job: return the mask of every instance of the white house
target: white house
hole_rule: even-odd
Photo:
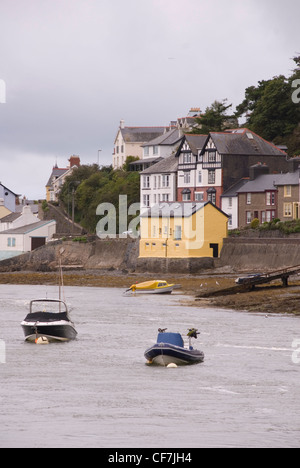
[[[114,142],[113,163],[113,168],[116,169],[122,168],[128,156],[133,156],[142,159],[143,153],[142,145],[156,138],[164,133],[167,127],[129,127],[125,126],[125,121],[121,119],[119,128]]]
[[[145,170],[141,174],[141,211],[154,205],[164,202],[172,202],[176,201],[177,189],[177,176],[178,158],[174,155],[162,160],[154,165]]]
[[[58,201],[59,194],[63,185],[64,185],[66,178],[67,177],[72,174],[73,170],[80,166],[80,157],[74,155],[69,158],[69,166],[66,168],[58,168],[57,163],[53,168],[51,175],[47,183],[46,188],[46,200],[52,202]]]
[[[148,208],[160,202],[171,202],[176,201],[177,193],[177,176],[178,158],[174,157],[184,137],[180,129],[175,128],[166,132],[159,137],[143,145],[143,160],[132,163],[134,165],[144,163],[144,167],[149,160],[154,162],[141,172],[141,209]]]
[[[0,232],[7,231],[5,230],[13,229],[32,224],[36,223],[41,220],[36,215],[32,213],[31,207],[26,205],[27,206],[24,206],[21,213],[12,213],[7,216],[2,218],[0,221]]]
[[[0,260],[13,257],[33,250],[44,245],[50,241],[51,241],[56,231],[56,221],[40,221],[31,211],[30,206],[25,206],[21,215],[19,214],[12,214],[2,220],[3,221],[0,225]]]

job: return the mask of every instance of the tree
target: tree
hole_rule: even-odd
[[[83,166],[73,171],[72,175],[67,178],[60,195],[60,199],[66,208],[70,205],[70,198],[74,189],[75,211],[75,220],[90,232],[94,232],[97,224],[99,220],[96,214],[97,206],[102,203],[112,203],[116,210],[117,216],[119,213],[119,195],[127,195],[128,208],[131,204],[139,202],[140,192],[140,174],[137,172],[129,172],[127,173],[123,170],[113,170],[112,167],[103,167],[100,171],[97,165],[91,166]]]
[[[232,104],[227,105],[227,99],[224,99],[222,102],[218,101],[214,101],[211,106],[206,108],[205,113],[200,117],[195,119],[199,127],[193,130],[193,133],[207,134],[210,132],[217,132],[225,130],[226,128],[230,128],[238,126],[237,119],[231,115],[227,115],[227,111],[232,107]]]
[[[300,122],[300,105],[294,103],[292,99],[293,89],[292,84],[295,79],[300,78],[300,73],[299,69],[300,61],[300,57],[294,57],[294,61],[297,67],[293,72],[291,76],[287,78],[283,75],[276,76],[269,80],[259,81],[257,86],[251,86],[246,89],[244,101],[236,108],[236,117],[246,116],[245,126],[257,133],[268,141],[272,141],[276,144],[284,143],[288,145],[291,155],[295,152],[300,143],[297,137],[293,139],[293,135],[297,128]]]

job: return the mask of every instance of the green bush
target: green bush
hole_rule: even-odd
[[[259,220],[260,219],[254,218],[251,223],[251,228],[253,229],[257,229],[260,223]]]

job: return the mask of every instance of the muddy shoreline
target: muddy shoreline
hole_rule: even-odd
[[[283,288],[281,282],[275,282],[266,286],[257,287],[255,291],[225,296],[195,299],[197,295],[233,286],[237,275],[219,275],[208,272],[200,276],[186,275],[163,275],[168,282],[180,285],[181,287],[174,292],[183,296],[183,302],[201,308],[213,307],[231,309],[240,311],[259,312],[268,314],[275,313],[300,315],[300,280],[298,276],[290,279],[289,288]],[[126,289],[135,283],[154,279],[152,274],[136,274],[125,271],[108,271],[82,270],[80,271],[64,271],[64,285],[69,286],[102,287],[113,287]],[[12,272],[10,273],[0,273],[0,284],[58,285],[58,273],[52,272]]]

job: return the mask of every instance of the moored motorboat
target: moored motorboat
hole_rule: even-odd
[[[167,366],[171,364],[179,365],[200,363],[204,361],[204,354],[202,351],[196,350],[192,347],[191,340],[192,338],[196,338],[199,333],[195,328],[189,330],[188,334],[189,342],[189,346],[185,347],[181,333],[167,333],[165,328],[164,330],[159,329],[159,331],[156,343],[145,351],[144,355],[149,364],[154,364],[163,366]]]
[[[68,309],[66,303],[60,300],[40,299],[38,300],[30,301],[30,312],[21,323],[26,342],[38,342],[41,337],[43,341],[53,342],[56,341],[68,341],[76,339],[77,333],[74,324],[70,319]]]
[[[154,280],[150,281],[133,284],[126,292],[138,293],[143,294],[171,294],[174,288],[175,288],[175,284],[168,284],[167,281],[163,280]]]

